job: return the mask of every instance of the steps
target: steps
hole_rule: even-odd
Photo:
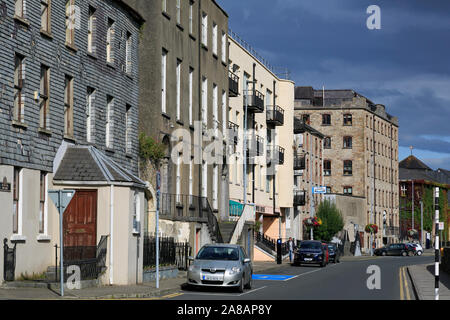
[[[237,224],[237,221],[228,221],[226,222],[219,222],[219,228],[222,235],[223,241],[225,243],[230,243],[230,241],[234,231]]]

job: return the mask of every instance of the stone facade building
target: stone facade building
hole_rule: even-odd
[[[398,122],[397,118],[387,113],[383,105],[375,104],[365,97],[352,90],[315,90],[310,87],[297,87],[295,94],[295,115],[324,134],[324,174],[324,185],[333,193],[365,197],[367,202],[366,209],[367,218],[366,223],[374,223],[378,225],[380,230],[375,238],[377,246],[398,240],[399,213],[398,208]],[[368,248],[369,234],[366,233],[361,247]],[[361,228],[360,232],[364,232],[364,224]]]
[[[143,197],[144,183],[134,176],[138,174],[137,131],[139,91],[138,80],[138,55],[139,31],[144,21],[138,13],[119,0],[101,1],[57,0],[45,1],[1,0],[0,35],[0,178],[1,183],[0,202],[4,214],[0,217],[0,237],[16,244],[16,275],[41,273],[54,263],[54,245],[59,243],[59,216],[48,196],[48,190],[70,188],[78,191],[72,203],[90,201],[86,207],[69,208],[71,213],[64,218],[65,241],[71,244],[71,219],[88,213],[83,210],[89,207],[90,223],[89,231],[81,225],[78,229],[79,246],[96,246],[102,235],[113,234],[109,220],[123,219],[120,231],[116,230],[116,237],[110,236],[108,244],[108,269],[104,279],[107,283],[129,283],[130,279],[119,276],[120,271],[128,270],[134,261],[115,268],[116,275],[110,272],[117,261],[112,259],[111,252],[125,254],[136,249],[133,225],[142,214],[133,210],[133,202]],[[123,184],[116,190],[115,201],[120,201],[123,209],[119,216],[110,214],[109,190],[116,184]],[[90,159],[104,170],[102,174],[90,165],[74,167],[71,173],[60,174],[60,180],[54,179],[59,169],[69,164],[80,164]],[[120,246],[113,246],[113,240],[121,243],[126,251],[120,251]],[[0,264],[0,274],[3,274],[3,263]],[[96,201],[105,205],[95,206]],[[0,258],[3,262],[3,249]]]
[[[228,84],[228,14],[213,0],[179,1],[170,1],[124,0],[143,15],[147,22],[141,34],[140,50],[140,85],[141,93],[139,103],[140,112],[139,131],[163,146],[164,155],[160,162],[160,166],[148,163],[142,165],[140,174],[143,179],[149,181],[154,191],[156,190],[156,170],[161,169],[161,216],[160,231],[167,236],[173,236],[178,242],[189,241],[194,248],[195,253],[202,245],[221,239],[216,225],[222,216],[228,217],[228,184],[227,167],[223,160],[226,144],[219,144],[214,161],[208,161],[203,153],[213,141],[213,136],[227,128]],[[145,226],[150,233],[155,231],[155,191],[149,200],[149,219]]]

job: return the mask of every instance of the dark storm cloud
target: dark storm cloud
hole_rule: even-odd
[[[244,0],[223,0],[219,2],[230,15],[230,27],[275,65],[286,67],[291,70],[291,78],[299,85],[311,85],[317,88],[325,87],[331,89],[353,89],[377,103],[385,104],[389,113],[398,117],[400,124],[400,146],[414,145],[416,149],[421,149],[450,155],[450,144],[445,137],[450,137],[450,43],[450,1],[396,0],[377,1],[373,0]],[[373,3],[381,7],[381,30],[370,30],[366,29],[367,7]],[[434,135],[433,140],[423,136]]]

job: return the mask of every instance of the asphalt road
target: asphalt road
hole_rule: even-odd
[[[228,290],[212,288],[191,289],[185,287],[171,299],[178,300],[416,300],[405,266],[419,264],[432,263],[435,259],[430,256],[412,257],[372,257],[362,258],[356,261],[347,261],[336,264],[330,264],[324,268],[313,266],[303,266],[299,267],[288,264],[284,264],[275,270],[271,270],[270,275],[291,275],[290,280],[282,277],[274,277],[281,280],[270,281],[266,280],[253,280],[253,289],[244,291],[242,294]],[[380,280],[381,288],[369,290],[367,283],[373,272],[368,272],[369,266],[378,266],[380,271]]]

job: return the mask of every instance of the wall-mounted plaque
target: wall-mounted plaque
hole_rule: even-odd
[[[0,182],[0,192],[11,192],[11,183],[8,183],[6,177],[4,177],[2,182]]]

